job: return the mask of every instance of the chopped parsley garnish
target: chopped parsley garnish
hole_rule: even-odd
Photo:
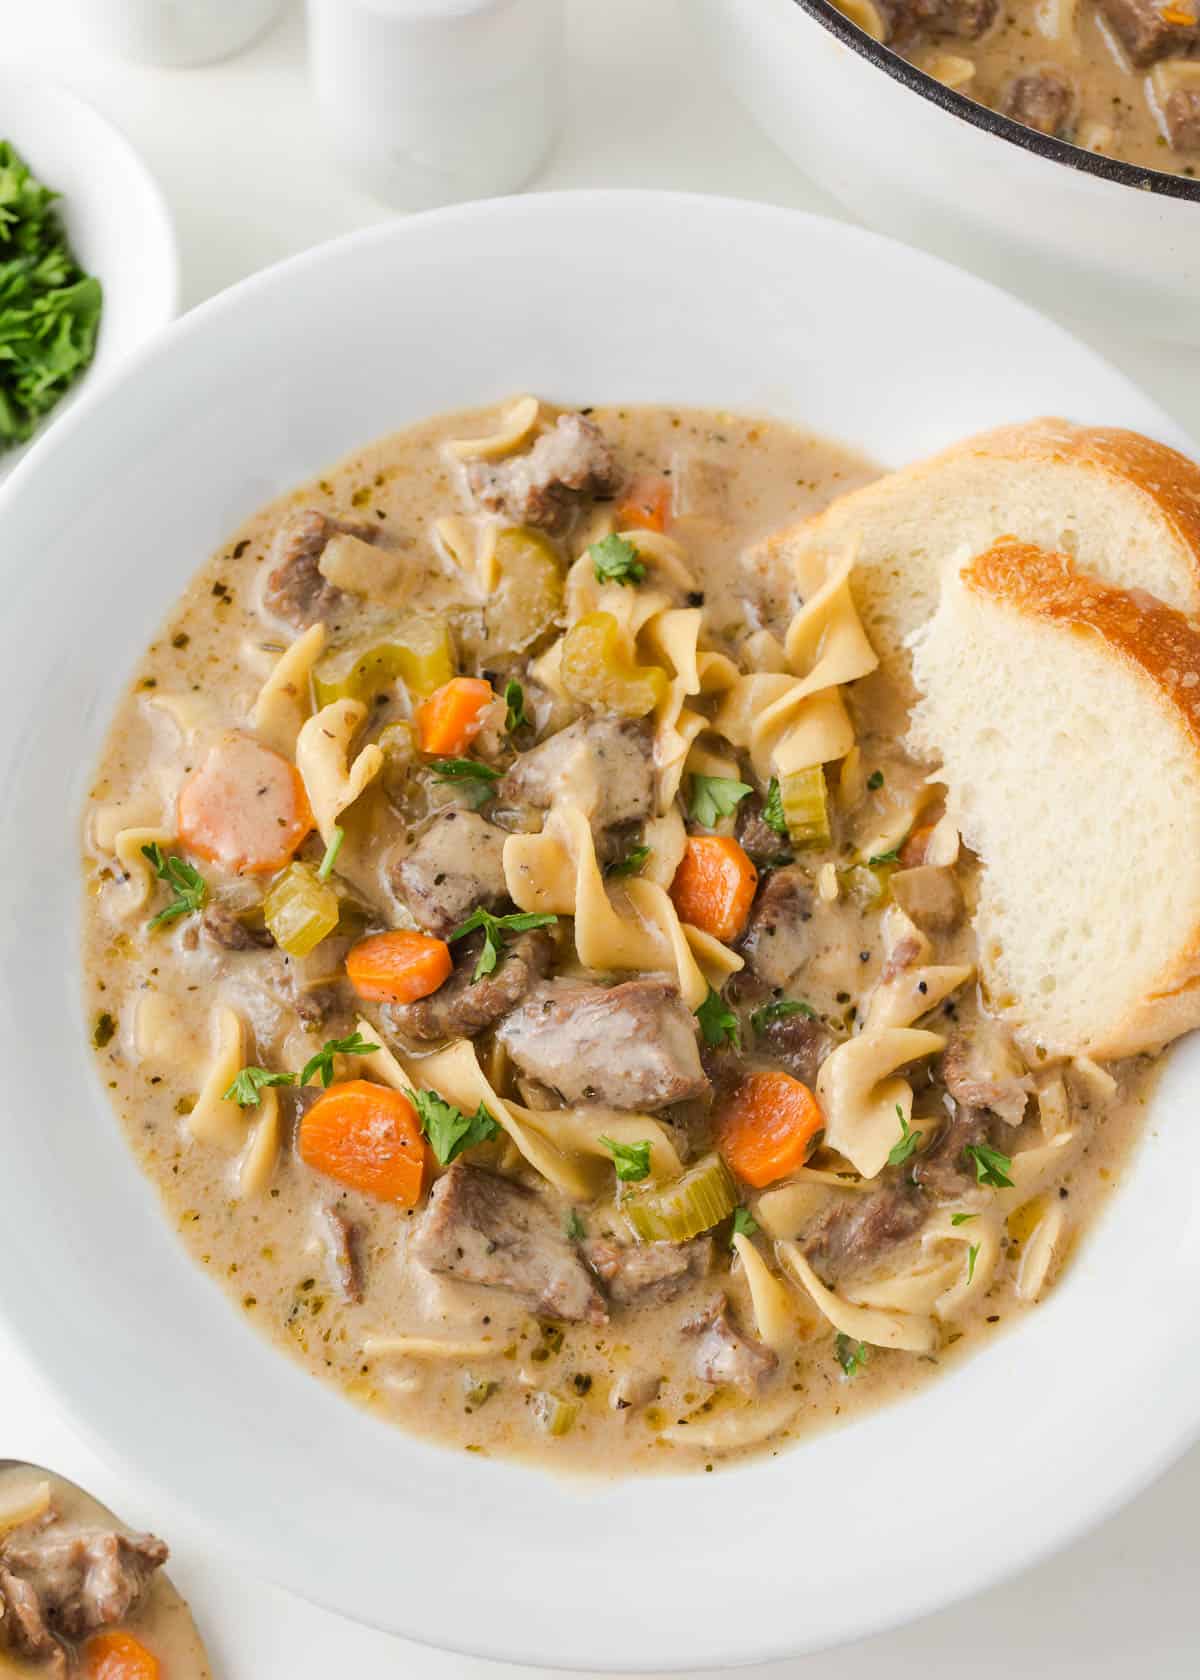
[[[339,826],[334,826],[331,837],[317,871],[318,879],[323,882],[327,881],[334,868],[344,840],[344,830]]]
[[[334,1039],[327,1041],[322,1047],[304,1066],[299,1075],[299,1084],[306,1085],[315,1074],[320,1074],[322,1085],[328,1089],[333,1079],[333,1059],[337,1054],[354,1055],[366,1055],[379,1051],[381,1047],[377,1044],[367,1042],[357,1029],[345,1039]]]
[[[499,780],[502,774],[500,770],[476,760],[461,758],[448,758],[431,761],[430,767],[437,780],[457,787],[472,806],[477,809],[493,796],[495,782]]]
[[[586,1227],[577,1209],[573,1208],[568,1213],[565,1223],[565,1234],[571,1241],[581,1241],[586,1235]]]
[[[409,1090],[408,1095],[417,1111],[423,1133],[428,1139],[435,1155],[441,1165],[446,1166],[465,1150],[490,1140],[499,1134],[500,1127],[482,1101],[473,1115],[468,1116],[434,1092]]]
[[[899,861],[899,847],[868,857],[868,867],[876,867],[883,866]]]
[[[733,815],[739,802],[754,791],[749,785],[735,779],[694,774],[691,779],[690,816],[705,827],[713,827],[719,820]]]
[[[852,1378],[866,1365],[869,1355],[868,1345],[862,1341],[857,1341],[844,1333],[838,1332],[835,1338],[835,1356],[846,1378]]]
[[[899,1166],[909,1159],[919,1146],[923,1133],[911,1129],[901,1107],[897,1103],[896,1110],[900,1123],[901,1131],[900,1138],[890,1151],[887,1158],[888,1165]]]
[[[633,543],[615,534],[610,534],[589,547],[588,552],[592,559],[595,579],[600,583],[612,582],[625,586],[633,586],[643,581],[647,571]]]
[[[777,777],[772,776],[769,782],[762,812],[762,819],[774,832],[784,839],[790,837],[783,808],[781,788]]]
[[[598,1140],[613,1155],[616,1177],[622,1182],[638,1182],[648,1177],[650,1172],[651,1143],[648,1139],[627,1144],[602,1135]]]
[[[264,1087],[293,1085],[297,1076],[293,1073],[275,1073],[258,1066],[248,1066],[241,1069],[230,1086],[223,1094],[223,1100],[236,1102],[240,1108],[256,1107],[261,1104],[261,1093]]]
[[[977,1218],[977,1215],[973,1213],[957,1213],[951,1216],[951,1223],[953,1227],[958,1227]]]
[[[706,997],[695,1012],[705,1043],[712,1049],[727,1043],[740,1049],[740,1031],[737,1017],[728,1007],[718,992],[710,986]]]
[[[646,845],[636,845],[629,848],[623,857],[609,864],[604,871],[608,877],[622,877],[638,875],[651,854],[651,848]]]
[[[974,1162],[978,1184],[1000,1188],[1012,1187],[1013,1181],[1009,1176],[1012,1166],[1011,1158],[986,1143],[965,1145],[963,1154]]]
[[[876,791],[884,785],[884,773],[880,770],[876,768],[867,779],[866,786],[871,791]]]
[[[558,916],[551,913],[520,912],[497,917],[481,906],[448,935],[448,942],[452,943],[477,930],[484,932],[484,943],[473,974],[474,982],[495,970],[509,935],[555,924]]]
[[[816,1012],[809,1004],[801,1000],[779,999],[756,1009],[750,1016],[751,1025],[755,1033],[761,1035],[770,1024],[799,1014],[809,1019],[816,1019]]]
[[[739,1205],[734,1211],[731,1236],[743,1235],[749,1237],[753,1235],[759,1228],[757,1223],[750,1211],[744,1206]]]
[[[141,848],[142,855],[149,861],[158,879],[163,881],[175,895],[171,901],[151,919],[148,925],[151,929],[181,916],[193,914],[203,909],[208,897],[207,883],[195,868],[178,855],[165,855],[160,845],[156,842]]]
[[[116,1032],[116,1023],[113,1017],[108,1011],[100,1013],[95,1020],[92,1037],[93,1046],[98,1049],[103,1049],[110,1043]]]
[[[968,1259],[967,1282],[969,1285],[972,1281],[980,1248],[980,1244],[970,1245],[968,1252]]]
[[[506,731],[511,734],[528,725],[530,721],[524,708],[524,690],[519,682],[510,679],[505,685],[503,696],[506,706]]]

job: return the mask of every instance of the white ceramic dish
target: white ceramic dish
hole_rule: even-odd
[[[189,315],[62,424],[14,476],[0,510],[5,615],[0,624],[0,820],[5,946],[0,972],[0,1227],[7,1270],[0,1310],[81,1427],[156,1499],[166,1529],[174,1499],[207,1530],[217,1551],[351,1616],[440,1645],[487,1656],[575,1667],[639,1670],[746,1662],[829,1645],[920,1614],[1032,1563],[1129,1498],[1200,1431],[1200,1167],[1192,1121],[1200,1044],[1184,1045],[1169,1067],[1137,1171],[1059,1289],[1027,1326],[905,1404],[735,1471],[595,1486],[426,1446],[357,1411],[263,1343],[177,1243],[126,1148],[93,1073],[77,991],[77,820],[94,754],[126,672],[195,566],[255,507],[365,440],[429,413],[530,388],[567,401],[667,400],[791,416],[895,463],[989,424],[1047,411],[1136,426],[1179,442],[1165,416],[1096,356],[1021,305],[936,261],[846,226],[748,204],[660,194],[579,193],[457,207],[366,231],[260,275]],[[902,333],[875,308],[882,271]]]
[[[161,330],[177,314],[179,290],[178,259],[172,221],[159,187],[133,147],[119,131],[75,95],[22,69],[4,68],[0,70],[0,137],[11,141],[35,175],[62,195],[58,208],[73,250],[82,267],[102,280],[104,303],[96,354],[90,367],[25,446],[0,454],[0,478],[57,423],[84,391],[91,391],[147,339]]]
[[[829,0],[694,0],[694,16],[708,34],[715,60],[751,113],[799,166],[871,226],[957,261],[1064,316],[1094,319],[1125,333],[1200,343],[1200,180],[1134,168],[1038,134],[946,87],[856,29]]]

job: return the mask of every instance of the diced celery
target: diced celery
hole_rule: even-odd
[[[698,1161],[678,1179],[666,1185],[624,1195],[620,1203],[620,1211],[635,1238],[642,1242],[666,1241],[677,1242],[687,1241],[710,1229],[732,1213],[738,1201],[736,1187],[722,1158],[714,1152]]]
[[[651,712],[664,696],[669,682],[665,671],[657,666],[640,666],[634,663],[626,649],[617,619],[610,613],[597,612],[582,616],[568,632],[563,641],[560,671],[562,685],[569,697],[579,703],[628,717],[641,717]]]
[[[568,1433],[575,1423],[580,1409],[577,1402],[563,1398],[548,1391],[537,1391],[533,1396],[532,1409],[540,1427],[551,1437],[560,1437]]]
[[[553,627],[561,611],[563,599],[562,565],[552,542],[543,533],[519,527],[502,530],[497,536],[496,555],[498,582],[486,605],[484,617],[490,645],[503,654],[523,652]]]
[[[781,804],[790,839],[796,845],[827,843],[831,837],[828,814],[826,782],[823,767],[817,766],[781,776],[779,784]]]
[[[384,756],[381,780],[385,792],[394,800],[402,798],[409,776],[417,757],[417,739],[415,727],[410,722],[397,722],[385,726],[377,739]]]
[[[452,678],[456,672],[449,629],[442,619],[413,617],[391,631],[388,640],[366,647],[333,649],[319,661],[313,672],[314,695],[319,708],[345,697],[369,704],[376,695],[401,678],[412,695],[423,699]]]
[[[333,888],[319,880],[315,870],[306,863],[293,862],[275,878],[264,897],[263,912],[266,925],[279,947],[293,958],[305,958],[338,924],[340,911],[338,898]]]

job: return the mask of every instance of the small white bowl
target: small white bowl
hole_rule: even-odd
[[[85,392],[91,392],[143,342],[166,326],[178,312],[179,268],[174,229],[164,197],[145,164],[125,136],[87,104],[54,83],[20,69],[0,68],[0,139],[8,139],[39,181],[61,194],[58,210],[74,255],[84,271],[101,279],[103,304],[96,354],[89,368],[44,420],[29,443],[0,453],[0,478],[7,474],[15,464]]]

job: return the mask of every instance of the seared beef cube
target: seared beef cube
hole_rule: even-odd
[[[898,870],[892,875],[890,883],[893,898],[912,922],[925,933],[934,936],[952,932],[961,921],[964,910],[962,892],[953,868],[922,865],[915,868]]]
[[[784,988],[800,970],[811,955],[812,943],[813,897],[807,877],[799,867],[791,866],[773,871],[758,893],[742,943],[742,948],[753,971],[771,986]]]
[[[215,902],[209,904],[202,913],[201,922],[204,933],[217,946],[230,951],[244,951],[270,948],[276,943],[268,930],[249,926],[230,910]]]
[[[752,794],[741,801],[738,807],[736,837],[751,859],[758,864],[789,856],[790,848],[788,838],[778,833],[763,817],[764,801],[758,794]]]
[[[559,1319],[604,1324],[608,1314],[592,1275],[563,1230],[562,1222],[537,1195],[512,1181],[459,1160],[438,1180],[409,1246],[413,1257],[432,1271],[471,1283],[512,1291],[533,1310]]]
[[[611,448],[598,427],[579,413],[562,414],[552,430],[540,436],[529,451],[498,463],[476,462],[468,470],[469,485],[479,505],[488,511],[500,513],[519,524],[556,532],[565,526],[575,508],[586,498],[612,496],[621,480]]]
[[[382,535],[378,527],[355,521],[343,521],[310,509],[291,516],[277,530],[271,552],[272,569],[267,580],[264,602],[269,610],[302,630],[316,622],[333,620],[346,603],[346,595],[324,577],[319,568],[320,560],[329,539],[337,534],[351,535],[365,542],[378,544]]]
[[[520,1071],[559,1093],[569,1103],[586,1102],[623,1109],[651,1111],[704,1094],[708,1088],[696,1041],[696,1024],[672,982],[648,976],[608,987],[560,979],[541,983],[507,1019],[497,1034]]]
[[[651,814],[653,799],[653,734],[647,721],[602,716],[580,719],[520,756],[497,787],[497,797],[502,801],[546,810],[569,784],[585,799],[596,797],[592,812],[592,827],[598,831],[623,823],[638,821]]]
[[[1163,116],[1172,148],[1179,153],[1200,152],[1200,88],[1179,88],[1169,94],[1163,105]]]
[[[455,948],[458,952],[454,973],[436,992],[411,1004],[387,1006],[380,1011],[385,1025],[411,1040],[426,1041],[475,1036],[496,1024],[520,1003],[532,984],[547,971],[554,948],[553,939],[545,929],[538,929],[516,936],[505,945],[497,969],[475,981],[473,977],[482,944],[481,937],[472,937]]]
[[[998,10],[998,0],[880,0],[880,8],[888,28],[888,37],[906,40],[916,37],[928,39],[952,38],[962,40],[977,40],[991,27]]]
[[[847,1194],[837,1199],[804,1235],[803,1247],[810,1264],[827,1283],[833,1284],[846,1275],[868,1268],[891,1249],[915,1235],[928,1217],[929,1207],[920,1194],[901,1178],[872,1192]]]
[[[935,1201],[952,1201],[960,1198],[978,1183],[974,1158],[966,1153],[967,1148],[989,1142],[989,1117],[983,1110],[963,1108],[958,1110],[929,1146],[922,1149],[910,1159],[910,1175],[924,1193]]]
[[[1068,125],[1075,103],[1074,89],[1069,79],[1059,70],[1045,68],[1015,78],[1007,90],[1002,107],[1005,113],[1020,123],[1045,135],[1061,135]]]
[[[94,1631],[126,1620],[139,1603],[151,1576],[169,1555],[165,1544],[150,1534],[126,1535],[95,1527],[54,1521],[36,1530],[15,1530],[0,1545],[0,1643],[21,1655],[39,1658],[55,1656],[55,1638],[81,1640]]]
[[[704,1237],[685,1243],[657,1242],[624,1245],[605,1238],[590,1239],[583,1246],[586,1258],[603,1282],[610,1300],[615,1305],[657,1305],[673,1299],[694,1279],[708,1275],[712,1262],[712,1239]]]
[[[774,1065],[810,1087],[814,1085],[821,1064],[833,1046],[833,1038],[818,1020],[797,1013],[766,1022],[755,1034],[755,1050]]]
[[[1190,4],[1175,8],[1163,4],[1163,0],[1099,0],[1100,7],[1135,67],[1144,67],[1169,56],[1181,56],[1200,44],[1200,22],[1169,21],[1167,14],[1183,15],[1193,12]]]
[[[731,1384],[753,1392],[761,1388],[778,1367],[778,1356],[762,1343],[751,1341],[742,1336],[733,1323],[726,1297],[721,1297],[703,1314],[683,1327],[685,1333],[700,1337],[696,1361],[697,1373],[702,1380],[713,1385]]]
[[[939,1064],[940,1078],[955,1102],[966,1108],[989,1110],[1012,1127],[1021,1124],[1032,1085],[1009,1035],[996,1023],[982,1018],[969,1029],[956,1032],[949,1041]]]
[[[323,1210],[324,1234],[332,1276],[337,1287],[345,1300],[357,1304],[362,1301],[364,1284],[362,1257],[362,1230],[337,1208],[330,1207]]]
[[[508,896],[503,869],[504,833],[476,813],[456,808],[441,811],[393,867],[392,884],[424,931],[444,938],[480,905],[494,911]]]

